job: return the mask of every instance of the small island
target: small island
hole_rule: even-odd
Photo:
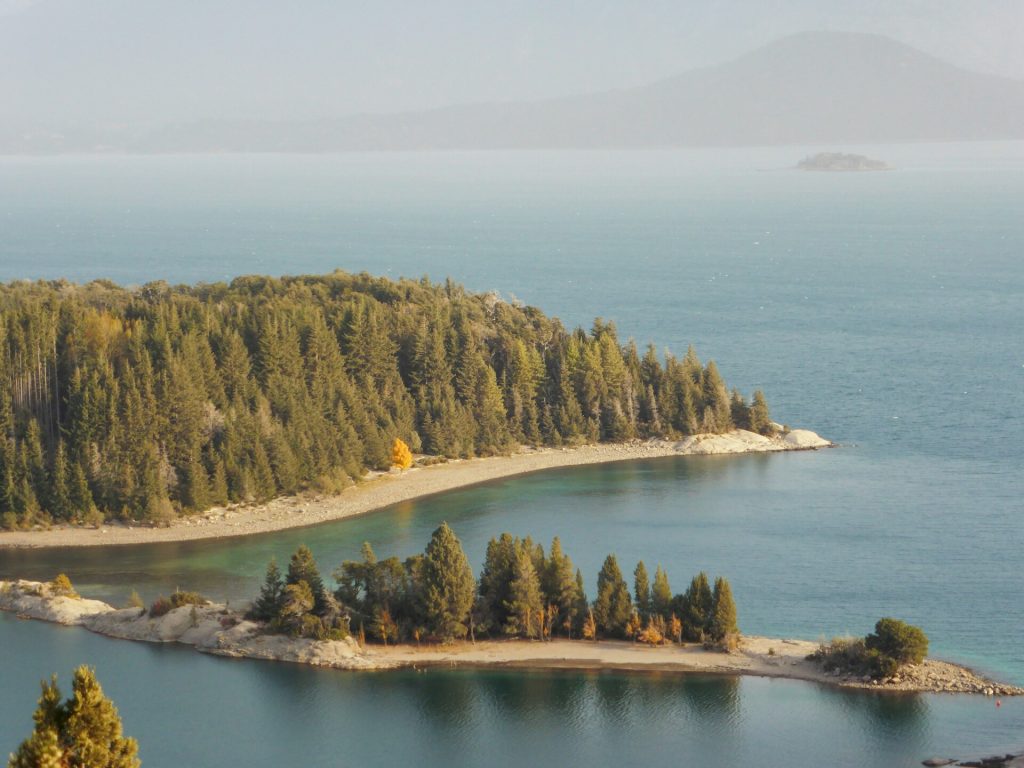
[[[804,171],[845,172],[880,171],[891,170],[891,166],[882,161],[869,158],[863,155],[833,152],[822,152],[805,158],[797,164],[796,169]]]
[[[197,593],[177,591],[146,606],[135,592],[124,609],[80,597],[67,577],[59,574],[52,582],[0,581],[0,609],[23,617],[77,626],[114,638],[190,645],[200,652],[231,657],[281,661],[353,671],[463,666],[742,675],[777,677],[883,691],[970,693],[997,696],[1024,695],[1024,688],[989,680],[959,665],[927,659],[928,639],[920,629],[891,618],[879,619],[872,634],[825,643],[741,635],[729,580],[698,573],[683,592],[673,594],[666,571],[659,565],[651,579],[643,561],[636,564],[630,589],[614,554],[608,555],[598,575],[596,598],[587,600],[582,576],[556,537],[547,550],[539,543],[505,534],[490,541],[481,573],[475,578],[458,537],[443,523],[434,533],[423,554],[379,559],[366,543],[360,560],[343,562],[333,573],[338,588],[329,590],[308,547],[298,547],[284,572],[271,560],[257,598],[242,609],[214,602]]]

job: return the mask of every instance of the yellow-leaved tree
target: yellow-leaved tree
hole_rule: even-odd
[[[413,457],[408,445],[399,438],[395,438],[392,447],[391,456],[392,454],[392,464],[402,469],[407,469],[412,466]]]

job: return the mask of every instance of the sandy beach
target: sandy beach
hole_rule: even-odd
[[[780,437],[770,438],[741,430],[724,435],[696,435],[680,441],[654,440],[564,448],[527,449],[510,456],[459,460],[376,475],[334,496],[303,495],[279,498],[264,504],[215,508],[199,515],[178,518],[166,527],[153,527],[106,524],[98,528],[55,526],[46,530],[0,532],[0,548],[123,545],[208,539],[264,533],[334,521],[366,513],[406,501],[490,481],[555,468],[672,456],[712,455],[809,450],[833,445],[809,430],[793,430]]]

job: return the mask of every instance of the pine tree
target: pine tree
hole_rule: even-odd
[[[771,424],[771,420],[768,407],[764,394],[760,389],[754,392],[752,404],[749,409],[749,429],[760,434],[770,434],[772,431]]]
[[[692,641],[702,640],[708,630],[710,621],[713,601],[712,591],[706,573],[702,571],[693,578],[689,587],[683,598],[682,613],[685,633],[688,639]]]
[[[573,620],[573,626],[577,631],[581,631],[584,620],[589,614],[592,618],[592,612],[585,591],[584,582],[581,571],[577,568],[576,573],[576,602]]]
[[[51,512],[58,520],[70,521],[74,515],[74,511],[71,500],[68,485],[68,468],[63,440],[58,444],[55,454],[52,473]]]
[[[511,598],[509,587],[517,558],[517,543],[509,533],[503,533],[499,538],[490,540],[487,547],[484,564],[480,577],[479,588],[481,615],[481,622],[484,626],[499,629],[507,623],[507,605]]]
[[[659,564],[656,569],[652,591],[651,604],[651,608],[653,613],[667,620],[670,616],[672,605],[672,594],[667,575]]]
[[[614,555],[608,555],[598,575],[598,590],[593,609],[598,630],[610,636],[623,636],[633,610],[628,588]]]
[[[309,584],[304,579],[294,583],[290,583],[284,588],[281,607],[277,620],[284,631],[296,637],[309,635],[312,628],[319,628],[320,622],[313,614],[315,606],[315,596]]]
[[[542,590],[545,604],[554,608],[558,615],[551,618],[551,625],[570,634],[578,622],[581,590],[574,575],[574,567],[570,558],[563,552],[559,538],[554,536],[542,581]]]
[[[645,566],[642,560],[638,562],[634,574],[634,592],[636,609],[641,619],[645,622],[651,613],[651,591],[648,574]]]
[[[423,579],[425,619],[432,634],[444,641],[465,637],[468,630],[467,624],[473,603],[476,586],[474,577],[461,543],[446,522],[434,531],[426,550],[423,568]]]
[[[712,641],[720,644],[726,642],[729,637],[737,635],[739,631],[737,623],[737,613],[729,582],[724,577],[718,577],[715,581],[714,586],[710,619],[708,626],[708,634]]]
[[[535,638],[540,636],[542,628],[537,620],[537,616],[543,609],[539,580],[531,556],[524,548],[517,554],[512,580],[509,586],[510,598],[506,604],[507,620],[504,630],[505,634]]]
[[[300,545],[291,557],[285,581],[286,585],[295,585],[302,581],[306,583],[313,597],[314,603],[312,610],[319,616],[323,613],[327,605],[327,594],[317,565],[311,550],[305,545]]]
[[[140,762],[137,757],[138,745],[134,739],[123,736],[121,721],[115,705],[105,697],[92,669],[82,666],[74,672],[72,697],[62,703],[56,677],[42,683],[42,693],[34,716],[35,726],[32,735],[21,744],[9,761],[10,768],[138,768]]]
[[[285,584],[277,564],[276,559],[272,558],[267,567],[264,582],[259,597],[255,600],[249,613],[252,618],[258,621],[269,622],[273,621],[279,617],[283,604]]]

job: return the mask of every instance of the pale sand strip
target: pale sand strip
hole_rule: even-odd
[[[782,438],[771,439],[739,430],[727,435],[700,435],[680,441],[651,440],[617,444],[598,444],[574,448],[529,450],[509,456],[450,461],[442,464],[379,475],[333,496],[305,495],[279,498],[264,504],[213,509],[203,514],[179,519],[162,528],[106,524],[99,529],[64,526],[44,530],[0,532],[0,548],[123,545],[208,539],[271,532],[343,519],[418,498],[494,480],[554,468],[670,456],[725,454],[806,450],[832,445],[812,432],[796,429]]]

